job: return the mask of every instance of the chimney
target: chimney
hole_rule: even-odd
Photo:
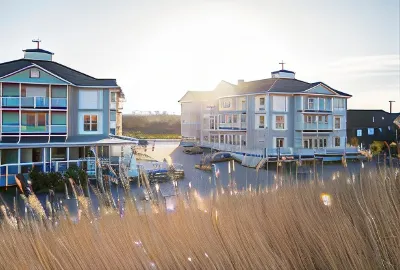
[[[239,79],[237,83],[239,85],[245,82],[244,81],[243,79]]]
[[[396,101],[389,101],[390,105],[390,115],[392,112],[392,103]]]

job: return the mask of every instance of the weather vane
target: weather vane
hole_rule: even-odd
[[[41,41],[38,37],[37,39],[33,39],[32,41],[33,43],[37,43],[37,49],[39,49],[39,45]]]

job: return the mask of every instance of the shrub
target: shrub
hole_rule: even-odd
[[[370,148],[373,155],[377,155],[382,152],[382,151],[384,147],[384,142],[380,141],[375,141],[371,144]]]
[[[29,178],[31,179],[32,183],[32,188],[34,192],[46,192],[50,189],[52,189],[56,191],[57,192],[61,192],[65,190],[63,175],[59,172],[44,172],[37,170],[39,169],[34,168],[29,174]]]
[[[66,179],[71,178],[75,181],[75,183],[81,186],[85,195],[88,196],[88,192],[87,188],[88,184],[88,177],[86,172],[81,168],[75,165],[71,165],[64,174],[64,176]]]

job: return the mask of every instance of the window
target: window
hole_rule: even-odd
[[[303,143],[303,147],[306,148],[311,148],[309,144],[309,141],[308,140],[304,140]]]
[[[265,98],[260,98],[259,103],[260,101],[260,107],[264,107],[265,105]]]
[[[229,100],[223,100],[222,103],[222,108],[230,108],[231,106],[231,101]]]
[[[97,131],[97,115],[84,115],[84,131]]]
[[[340,117],[335,117],[335,129],[340,129],[341,127],[341,122],[340,124],[341,120]]]
[[[111,134],[116,135],[116,129],[115,128],[111,128],[110,131]]]
[[[224,125],[225,121],[225,115],[221,115],[219,116],[220,118],[220,123],[223,123]]]
[[[246,123],[246,115],[245,114],[241,114],[241,123]]]
[[[220,135],[220,142],[223,143],[224,143],[224,135]]]
[[[225,122],[229,123],[232,123],[232,116],[230,115],[226,115],[227,121]]]
[[[327,145],[327,139],[319,139],[319,147],[322,148],[326,147]]]
[[[110,111],[110,121],[116,121],[116,111]]]
[[[312,123],[313,121],[313,117],[314,116],[309,115],[305,116],[305,122],[308,123]]]
[[[260,129],[264,129],[265,127],[265,117],[264,115],[260,115],[259,118],[259,127]]]
[[[284,138],[276,138],[276,147],[279,148],[284,147]]]
[[[237,123],[238,117],[235,113],[233,116],[233,123]]]
[[[40,73],[39,69],[35,68],[31,68],[33,69],[30,69],[30,78],[40,78]]]
[[[208,141],[208,136],[204,136],[203,139],[204,141]]]
[[[242,100],[241,103],[241,108],[242,110],[246,110],[246,100]]]
[[[285,117],[283,116],[276,116],[275,121],[276,119],[275,124],[275,129],[277,129],[281,130],[285,129]]]
[[[319,110],[322,111],[326,110],[326,99],[324,98],[319,98]]]
[[[343,110],[345,107],[345,99],[343,98],[334,98],[334,109],[336,109]]]
[[[273,96],[273,111],[282,112],[287,112],[288,110],[288,103],[287,105],[288,100],[286,96]]]
[[[334,146],[336,147],[340,147],[340,137],[335,137],[334,140]]]
[[[117,92],[111,92],[111,102],[116,102]]]
[[[308,98],[308,107],[306,107],[310,110],[314,110],[314,98]]]

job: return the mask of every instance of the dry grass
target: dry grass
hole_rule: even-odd
[[[342,176],[328,183],[315,182],[305,183],[298,186],[284,187],[278,184],[271,189],[260,192],[249,191],[241,192],[225,190],[224,194],[204,201],[193,190],[187,194],[181,194],[176,211],[168,214],[162,208],[139,215],[129,203],[122,219],[116,213],[104,215],[98,220],[83,218],[79,224],[73,224],[64,219],[53,231],[34,226],[19,231],[4,225],[0,233],[0,252],[1,268],[6,269],[279,269],[400,269],[400,181],[397,172],[387,173],[387,178],[375,172],[363,172],[363,178]]]

